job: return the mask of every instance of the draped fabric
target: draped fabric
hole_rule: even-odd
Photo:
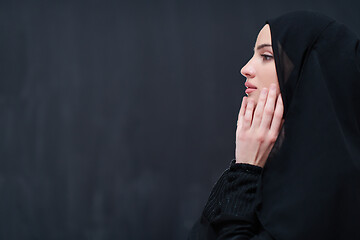
[[[343,24],[329,17],[315,11],[294,11],[266,21],[270,26],[275,63],[284,104],[284,116],[285,122],[264,168],[260,190],[257,196],[258,205],[256,212],[260,222],[268,233],[277,240],[330,239],[360,239],[360,71],[360,49],[358,36]]]

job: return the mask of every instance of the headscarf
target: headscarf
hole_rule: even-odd
[[[259,220],[267,232],[276,240],[333,239],[360,239],[360,49],[358,36],[343,24],[329,17],[315,11],[294,11],[266,21],[270,26],[272,45],[280,89],[284,104],[284,125],[263,169],[262,182],[258,197],[259,204],[256,210]]]

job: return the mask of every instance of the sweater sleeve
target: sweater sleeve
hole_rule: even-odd
[[[271,239],[263,229],[257,219],[255,212],[256,205],[255,198],[257,189],[260,183],[260,178],[262,171],[262,167],[244,163],[236,163],[234,158],[229,167],[224,172],[215,184],[213,188],[200,218],[191,231],[188,240],[203,239]]]

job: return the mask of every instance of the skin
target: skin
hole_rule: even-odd
[[[255,47],[255,51],[253,56],[249,61],[240,71],[257,89],[249,94],[248,97],[244,97],[241,106],[238,117],[236,133],[236,142],[235,157],[237,163],[244,163],[264,167],[270,152],[278,136],[283,123],[283,104],[280,92],[273,54],[272,47],[256,48],[261,44],[266,43],[271,44],[271,37],[269,25],[268,24],[263,27],[258,35]],[[264,54],[272,57],[263,57]]]
[[[273,53],[270,28],[268,24],[266,24],[259,33],[255,44],[253,56],[241,70],[242,75],[247,78],[246,82],[248,82],[256,86],[257,88],[256,90],[248,94],[249,99],[253,99],[257,103],[260,93],[261,89],[265,88],[269,89],[271,83],[275,84],[277,89],[277,96],[280,92],[280,91]],[[271,46],[265,46],[260,49],[256,49],[263,44],[268,44]]]

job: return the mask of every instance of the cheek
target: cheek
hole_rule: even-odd
[[[276,71],[275,64],[271,65],[269,65],[268,68],[264,69],[265,70],[264,75],[264,86],[268,87],[271,85],[269,84],[276,83],[274,84],[279,85]]]

